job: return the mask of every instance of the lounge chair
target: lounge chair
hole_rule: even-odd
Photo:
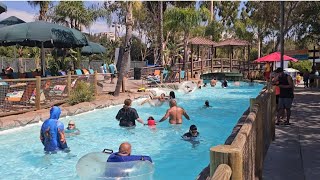
[[[64,76],[68,74],[64,71],[60,71],[57,73],[61,76]]]
[[[89,69],[89,73],[92,74],[94,74],[94,70],[93,69]]]
[[[90,74],[88,70],[86,69],[82,69],[83,74],[85,75],[89,75]]]
[[[75,72],[76,75],[83,75],[82,71],[80,69],[76,69]]]
[[[58,95],[59,96],[63,95],[64,92],[66,88],[66,85],[56,85],[53,87],[54,88],[50,90],[49,93],[50,96],[54,96]]]

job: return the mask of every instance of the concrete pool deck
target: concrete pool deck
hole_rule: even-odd
[[[295,88],[295,98],[293,103],[291,121],[290,119],[291,126],[276,126],[276,136],[275,141],[272,142],[269,148],[264,162],[263,179],[270,180],[312,180],[319,179],[320,175],[320,93],[319,89],[305,89],[302,87]]]

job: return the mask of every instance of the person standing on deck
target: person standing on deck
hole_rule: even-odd
[[[290,75],[286,74],[283,72],[283,68],[277,68],[277,70],[275,71],[277,74],[277,76],[275,78],[275,82],[278,81],[280,90],[278,106],[279,111],[277,115],[277,120],[276,124],[279,125],[280,119],[280,117],[283,113],[285,109],[286,111],[286,116],[287,114],[286,121],[283,123],[286,125],[290,125],[290,121],[289,123],[291,112],[291,108],[294,97],[294,86],[292,78]]]

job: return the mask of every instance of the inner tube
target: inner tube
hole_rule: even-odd
[[[197,88],[197,84],[192,81],[187,81],[185,82],[184,82],[179,86],[179,90],[184,92],[185,93],[189,93],[195,91]]]
[[[107,162],[107,158],[111,155],[106,153],[100,152],[92,152],[85,155],[78,160],[76,167],[77,175],[82,179],[88,180],[95,179],[109,179],[107,180],[124,179],[153,179],[154,165],[149,161],[139,161],[117,162]]]

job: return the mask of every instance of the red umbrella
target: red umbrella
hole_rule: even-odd
[[[259,58],[256,60],[254,61],[257,62],[279,62],[281,59],[281,53],[279,52],[275,52],[273,53],[272,53],[266,56]],[[298,60],[289,56],[285,55],[283,55],[284,62],[285,61],[290,61],[297,62]]]

